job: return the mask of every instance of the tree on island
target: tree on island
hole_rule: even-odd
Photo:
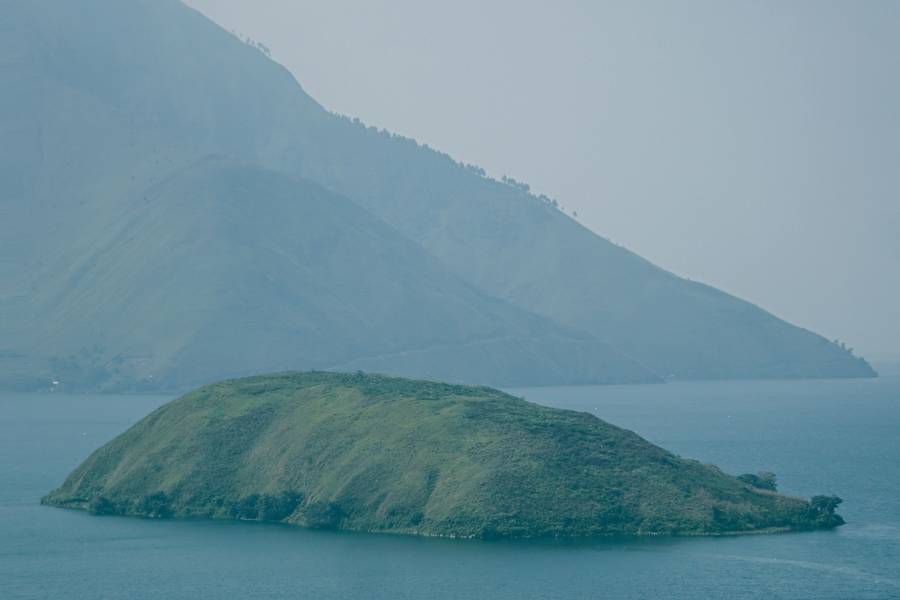
[[[761,471],[756,474],[743,474],[737,477],[739,480],[751,486],[759,489],[763,489],[771,491],[777,491],[776,475],[774,473],[766,471]]]
[[[813,509],[822,514],[833,515],[837,507],[842,503],[842,499],[837,496],[818,495],[812,497],[810,503]]]

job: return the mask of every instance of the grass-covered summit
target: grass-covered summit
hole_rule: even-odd
[[[539,406],[486,387],[463,386],[371,375],[310,372],[251,377],[205,386],[163,406],[93,454],[43,501],[48,504],[100,513],[161,517],[199,517],[277,521],[309,527],[463,537],[578,537],[611,534],[705,534],[832,527],[843,522],[831,506],[815,505],[753,486],[696,461],[683,459],[589,414]]]

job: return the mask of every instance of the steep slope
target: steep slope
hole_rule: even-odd
[[[352,203],[311,184],[255,167],[237,165],[220,158],[208,158],[180,171],[124,205],[130,207],[94,237],[84,238],[43,272],[43,282],[31,292],[29,306],[34,316],[22,346],[31,357],[48,357],[47,373],[71,387],[178,389],[223,377],[282,368],[327,368],[353,361],[362,365],[374,360],[385,372],[412,372],[458,380],[511,382],[643,380],[647,374],[597,340],[567,334],[550,322],[487,297],[453,276],[411,242]],[[404,353],[416,353],[415,362],[404,361]]]
[[[609,534],[702,534],[837,526],[844,521],[832,511],[817,510],[804,501],[752,487],[710,466],[677,457],[636,436],[587,414],[538,406],[488,388],[339,373],[289,373],[230,381],[202,388],[164,406],[91,455],[43,502],[105,514],[256,519],[316,527],[464,537],[576,537]]]
[[[474,169],[455,163],[444,155],[332,115],[322,114],[282,148],[262,157],[277,168],[300,173],[355,200],[415,240],[468,281],[494,295],[605,340],[664,377],[695,379],[750,378],[865,377],[876,375],[864,360],[817,334],[785,322],[758,307],[703,284],[681,279],[591,232],[561,212],[517,186],[489,180]]]
[[[814,332],[791,325],[758,307],[703,284],[681,279],[592,233],[557,210],[511,186],[489,181],[422,148],[413,153],[395,140],[335,121],[335,126],[351,128],[358,137],[376,137],[384,147],[362,157],[357,152],[366,145],[354,139],[324,157],[319,151],[330,134],[317,138],[298,135],[298,140],[314,139],[318,163],[308,157],[301,165],[303,174],[349,196],[401,230],[451,267],[454,272],[491,294],[603,339],[664,377],[690,379],[753,378],[866,377],[875,375],[868,363]],[[364,163],[368,158],[378,165],[336,177],[327,165],[343,161],[352,164]],[[385,163],[381,157],[396,154],[396,162]]]
[[[277,136],[260,144],[259,159],[286,171],[296,171],[361,203],[418,242],[469,281],[492,294],[606,340],[663,376],[691,378],[855,377],[875,375],[868,363],[819,335],[787,323],[756,306],[702,284],[678,278],[602,238],[518,187],[484,179],[476,169],[463,167],[445,156],[405,140],[323,112],[309,111],[295,137]]]
[[[189,77],[154,71],[156,39],[146,39],[154,19],[106,22],[101,18],[106,7],[115,18],[115,5],[15,3],[2,5],[13,26],[1,31],[6,69],[0,73],[4,90],[0,128],[11,142],[0,147],[2,272],[0,299],[0,385],[25,388],[46,387],[55,379],[68,389],[179,389],[224,377],[287,368],[375,367],[385,372],[498,384],[653,381],[654,375],[602,342],[486,295],[458,277],[414,243],[359,206],[312,183],[235,159],[250,131],[237,131],[243,123],[253,127],[252,102],[243,98],[228,109],[232,85],[206,86]],[[172,63],[189,48],[173,43],[164,47]],[[215,104],[207,117],[191,111],[199,102]],[[134,45],[135,51],[112,52],[107,43]]]
[[[311,180],[360,204],[427,250],[454,274],[488,294],[606,342],[659,375],[687,378],[874,376],[869,364],[816,334],[791,325],[750,304],[709,287],[675,277],[589,231],[523,189],[492,180],[410,140],[396,137],[328,113],[304,93],[286,70],[175,0],[89,0],[76,4],[37,0],[4,3],[0,17],[14,25],[2,30],[4,89],[25,89],[0,102],[19,102],[19,111],[0,116],[3,131],[17,135],[16,150],[3,155],[4,185],[27,195],[27,217],[4,205],[0,209],[13,214],[10,239],[32,237],[17,224],[19,218],[33,218],[35,225],[54,232],[49,247],[65,249],[80,218],[66,215],[58,195],[117,198],[119,190],[143,189],[164,174],[212,152]],[[6,252],[8,280],[20,282],[0,300],[0,307],[26,304],[29,279],[19,265],[46,259],[25,242]],[[411,349],[389,352],[344,363],[348,368],[381,368],[394,359],[418,372],[433,359]],[[91,134],[103,136],[101,150],[94,149]],[[113,219],[117,209],[111,205],[102,218]],[[40,177],[31,176],[35,164],[41,165]]]

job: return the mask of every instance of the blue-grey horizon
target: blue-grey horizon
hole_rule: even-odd
[[[392,1],[186,0],[188,4],[230,30],[264,43],[310,94],[328,108],[429,144],[464,162],[478,164],[494,176],[510,175],[553,197],[586,226],[679,275],[713,285],[755,303],[789,321],[843,341],[870,360],[900,360],[900,118],[900,3],[892,2],[640,2],[437,2]]]

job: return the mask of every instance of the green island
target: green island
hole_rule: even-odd
[[[41,500],[44,504],[105,514],[166,518],[203,518],[271,521],[313,528],[470,538],[586,537],[612,535],[710,535],[805,530],[836,527],[845,521],[834,512],[841,499],[821,495],[809,501],[776,493],[772,475],[731,477],[715,467],[675,455],[590,414],[541,406],[487,387],[454,385],[358,373],[290,372],[232,380],[205,386],[162,406],[87,458],[59,487]]]

